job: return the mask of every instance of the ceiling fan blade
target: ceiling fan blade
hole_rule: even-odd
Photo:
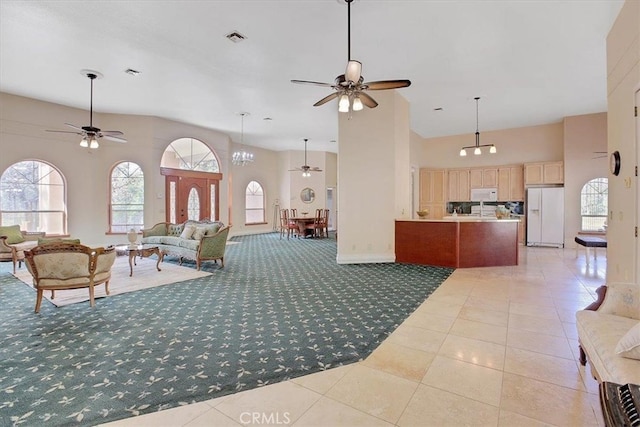
[[[335,92],[323,98],[314,104],[315,107],[320,106],[336,98],[341,94],[337,92]]]
[[[378,106],[378,104],[372,97],[367,94],[363,92],[359,92],[359,96],[363,104],[370,108],[374,108]]]
[[[308,170],[316,172],[323,172],[321,171],[323,170],[318,167],[312,167]]]
[[[358,61],[354,60],[349,60],[346,68],[345,75],[345,80],[350,81],[354,83],[358,82],[361,76],[362,68],[362,63]]]
[[[363,84],[368,90],[384,90],[402,88],[407,87],[411,85],[411,80],[384,80],[386,81],[381,81],[367,82]]]
[[[287,170],[291,172],[296,171],[301,171],[303,170],[299,168],[296,168],[292,169]]]
[[[84,130],[82,128],[69,123],[66,123],[64,124],[70,127],[79,131],[80,131]]]
[[[124,134],[123,132],[119,131],[100,131],[101,136],[123,136]]]
[[[68,131],[54,130],[46,130],[46,132],[66,133],[72,134],[83,135],[83,133],[81,132]]]
[[[126,143],[127,141],[126,139],[111,135],[98,135],[101,137],[107,140],[108,140],[121,143]]]
[[[334,85],[329,83],[317,82],[312,81],[296,80],[291,80],[292,83],[299,84],[313,85],[325,87],[334,87]]]

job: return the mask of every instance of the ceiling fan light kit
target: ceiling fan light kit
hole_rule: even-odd
[[[369,82],[365,82],[362,74],[362,62],[351,59],[350,38],[350,8],[353,0],[339,0],[347,3],[347,19],[348,23],[347,30],[347,53],[348,59],[346,68],[344,73],[336,77],[333,84],[319,82],[300,80],[291,80],[292,83],[313,85],[332,88],[335,92],[323,98],[314,104],[314,106],[320,106],[334,99],[338,98],[338,111],[345,113],[362,110],[365,105],[370,108],[375,108],[378,104],[372,97],[365,93],[366,90],[383,90],[403,88],[411,85],[410,80],[389,80]]]
[[[481,155],[482,153],[481,147],[489,147],[489,153],[493,154],[497,153],[497,149],[494,144],[488,144],[480,145],[480,136],[478,122],[479,124],[478,117],[478,109],[479,111],[478,103],[481,97],[475,97],[476,105],[476,122],[475,145],[471,146],[466,146],[461,149],[459,153],[461,157],[467,156],[466,149],[474,149],[473,154],[476,155]]]
[[[322,169],[321,169],[317,167],[312,167],[307,165],[307,144],[308,140],[306,137],[304,140],[305,145],[304,152],[304,165],[303,165],[299,168],[290,169],[289,171],[302,171],[302,177],[306,178],[311,176],[311,172],[322,172]]]
[[[80,73],[89,78],[91,83],[90,100],[90,117],[89,126],[79,127],[69,123],[64,124],[74,129],[74,131],[47,130],[47,132],[68,133],[76,134],[82,136],[82,138],[79,144],[81,148],[99,149],[99,144],[98,139],[103,138],[117,142],[126,143],[126,139],[122,138],[124,132],[118,131],[103,131],[99,128],[93,126],[93,80],[103,78],[102,74],[96,71],[84,69]]]

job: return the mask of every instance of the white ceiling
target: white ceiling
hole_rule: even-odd
[[[89,80],[79,72],[83,69],[97,70],[105,76],[94,85],[94,110],[98,112],[150,115],[172,119],[226,132],[239,142],[242,111],[251,113],[244,121],[244,143],[276,150],[302,149],[302,138],[309,138],[309,150],[337,150],[337,101],[316,108],[311,105],[331,92],[329,88],[291,84],[290,79],[330,82],[344,71],[347,60],[347,8],[343,0],[121,1],[26,1],[0,0],[0,91],[86,109],[89,105]],[[412,86],[398,90],[411,103],[411,128],[424,138],[476,132],[475,96],[480,96],[479,117],[480,132],[561,121],[562,117],[606,111],[606,36],[624,0],[432,0],[356,0],[351,7],[351,57],[362,62],[365,81],[410,78]],[[234,30],[248,37],[242,43],[233,43],[224,36]],[[142,72],[137,78],[124,73],[128,67]]]

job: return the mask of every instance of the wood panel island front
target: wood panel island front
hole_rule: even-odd
[[[459,268],[518,265],[518,227],[519,219],[504,219],[473,217],[461,217],[454,219],[430,220],[426,219],[404,220],[395,220],[395,240],[396,262]]]

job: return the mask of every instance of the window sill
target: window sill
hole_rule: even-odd
[[[266,225],[269,223],[265,222],[261,222],[257,223],[245,223],[245,226],[251,226],[262,225]]]

